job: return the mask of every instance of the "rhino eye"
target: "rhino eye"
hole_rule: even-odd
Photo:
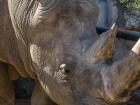
[[[70,69],[66,68],[65,71],[66,74],[70,73]]]
[[[67,64],[62,64],[59,66],[59,70],[58,71],[54,73],[54,77],[55,77],[58,83],[67,83],[73,75],[74,66],[71,66],[74,64],[69,63]]]
[[[70,67],[66,64],[62,64],[61,66],[60,64],[60,69],[63,74],[67,74],[70,73]]]

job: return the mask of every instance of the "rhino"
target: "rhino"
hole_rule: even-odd
[[[133,93],[140,85],[140,42],[139,40],[126,57],[118,61],[113,61],[112,59],[115,52],[115,44],[116,40],[117,26],[113,25],[111,29],[99,36],[96,32],[96,24],[99,11],[95,3],[95,0],[0,0],[0,105],[15,105],[15,101],[13,87],[11,81],[20,77],[29,77],[35,80],[36,84],[32,94],[31,105],[114,105],[125,104],[129,100]]]

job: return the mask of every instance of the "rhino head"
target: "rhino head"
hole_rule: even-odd
[[[115,26],[105,33],[104,33],[99,37],[96,32],[96,24],[98,13],[98,9],[96,5],[94,0],[26,0],[22,1],[16,0],[9,0],[9,9],[11,17],[12,22],[16,33],[20,48],[24,48],[19,51],[21,56],[27,68],[32,70],[38,80],[39,80],[42,87],[46,93],[53,101],[59,105],[105,105],[123,103],[127,101],[130,97],[134,90],[135,90],[140,86],[139,79],[139,73],[140,69],[139,62],[140,62],[139,55],[132,52],[124,59],[118,62],[108,63],[112,59],[115,47],[115,37],[117,30]],[[26,63],[29,59],[30,66]],[[23,53],[20,52],[22,50]]]

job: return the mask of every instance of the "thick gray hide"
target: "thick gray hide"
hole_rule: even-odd
[[[31,100],[32,105],[50,105],[54,104],[63,105],[115,105],[122,104],[128,101],[132,94],[140,85],[139,80],[140,68],[139,64],[140,62],[139,55],[134,53],[135,52],[130,51],[126,57],[120,60],[115,60],[111,61],[113,57],[115,50],[115,36],[118,29],[115,27],[104,33],[99,37],[96,32],[96,27],[95,29],[98,13],[98,9],[93,0],[10,0],[6,1],[0,1],[0,60],[2,65],[1,70],[4,75],[0,77],[0,79],[6,82],[0,82],[0,104],[5,105],[14,105],[14,100],[12,87],[8,86],[6,80],[9,81],[9,78],[5,78],[7,74],[11,79],[15,79],[19,76],[26,77],[30,77],[36,80],[36,86],[33,92],[32,101]],[[7,95],[12,97],[12,101]]]

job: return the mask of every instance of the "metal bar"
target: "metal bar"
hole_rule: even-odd
[[[140,37],[140,32],[134,31],[122,30],[118,30],[117,37],[119,38],[123,38],[123,39],[137,41]],[[96,29],[98,34],[100,34],[110,29],[110,28],[105,27],[101,27],[97,26]]]

